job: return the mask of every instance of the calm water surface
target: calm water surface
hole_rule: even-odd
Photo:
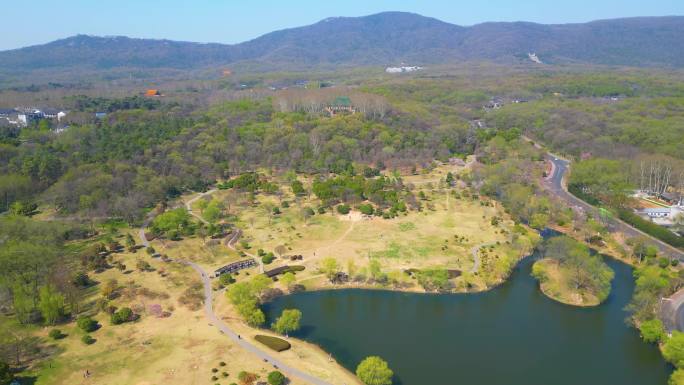
[[[561,305],[547,298],[539,291],[533,278],[529,274],[534,258],[530,257],[522,261],[507,283],[489,292],[476,294],[425,295],[355,289],[304,293],[279,298],[264,308],[268,318],[273,319],[285,308],[298,308],[303,312],[302,329],[296,336],[319,345],[334,356],[343,366],[353,371],[358,363],[367,355],[379,355],[389,362],[396,375],[394,385],[452,385],[456,384],[499,385],[666,385],[671,369],[662,359],[656,347],[642,342],[637,331],[625,325],[626,314],[623,309],[630,299],[634,286],[630,266],[606,259],[615,274],[612,292],[607,302],[598,307],[585,309]]]

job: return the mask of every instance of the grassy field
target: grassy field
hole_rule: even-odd
[[[307,269],[297,273],[297,282],[309,289],[348,287],[388,287],[386,283],[380,286],[370,281],[356,280],[345,285],[332,285],[319,270],[323,258],[332,257],[337,261],[340,271],[354,270],[368,275],[370,261],[379,261],[383,271],[391,280],[392,289],[424,291],[404,270],[411,269],[445,268],[462,271],[461,277],[451,279],[453,291],[477,291],[489,288],[505,279],[512,266],[531,246],[534,238],[514,233],[512,223],[495,202],[470,197],[464,186],[448,188],[443,181],[447,171],[461,172],[465,170],[443,165],[428,173],[405,176],[405,184],[410,184],[415,194],[423,193],[423,211],[410,211],[392,219],[365,216],[355,210],[344,216],[330,209],[309,217],[302,214],[305,207],[316,209],[321,205],[313,196],[294,197],[286,182],[273,178],[282,186],[280,195],[258,194],[254,197],[229,190],[221,190],[202,199],[215,199],[223,202],[225,219],[245,232],[235,251],[221,243],[210,247],[206,241],[194,236],[177,241],[158,239],[151,242],[157,252],[175,259],[192,260],[209,271],[262,250],[267,252],[284,249],[283,255],[302,255],[304,260],[293,262],[286,258],[278,258],[265,269],[291,264],[303,265]],[[31,331],[50,343],[53,354],[28,371],[37,376],[37,384],[56,385],[77,383],[102,384],[229,384],[237,381],[237,374],[243,370],[257,373],[263,379],[272,368],[234,344],[206,321],[202,308],[201,284],[194,271],[175,263],[165,263],[141,250],[114,254],[110,263],[120,262],[126,265],[125,271],[114,268],[90,276],[98,283],[89,290],[84,301],[102,327],[91,334],[97,341],[90,346],[80,341],[84,333],[73,323],[58,326],[68,336],[58,341],[48,340],[48,328]],[[355,384],[357,380],[316,346],[292,339],[292,349],[278,354],[280,358],[292,365],[335,384]],[[128,306],[142,316],[136,322],[113,326],[107,313],[94,311],[102,286],[115,279],[119,290],[109,304],[119,307]],[[243,322],[222,294],[217,292],[215,296],[217,313],[236,331],[252,341],[255,334],[270,332],[251,328]],[[259,267],[241,271],[236,278],[244,281],[259,273]],[[151,271],[140,271],[136,266],[139,259],[151,264]],[[154,307],[170,312],[170,317],[161,318],[151,312]],[[475,273],[473,251],[478,250],[479,268]],[[201,215],[201,205],[196,200],[192,211]],[[119,228],[120,240],[126,232],[136,233],[126,228]],[[311,179],[300,176],[307,186],[311,184]],[[280,207],[280,214],[273,215],[273,207]],[[83,375],[86,370],[91,374],[87,379]]]
[[[250,205],[245,194],[237,194],[232,191],[219,191],[212,197],[232,207],[230,212],[237,227],[243,229],[242,250],[255,255],[258,249],[273,251],[280,246],[284,246],[285,255],[302,255],[304,260],[295,262],[305,266],[306,270],[298,274],[298,281],[311,289],[329,286],[320,277],[319,269],[321,261],[328,256],[336,259],[341,271],[347,271],[350,263],[362,273],[373,259],[379,261],[384,271],[400,282],[401,289],[420,291],[413,280],[402,271],[408,269],[443,268],[468,271],[475,265],[471,250],[480,244],[495,244],[496,249],[482,255],[482,269],[472,274],[465,274],[453,282],[456,290],[483,290],[504,280],[510,266],[523,255],[521,251],[529,251],[534,241],[534,235],[528,244],[512,241],[521,237],[512,235],[513,224],[496,202],[471,198],[463,187],[447,188],[443,180],[449,170],[455,173],[468,172],[461,167],[445,165],[423,174],[404,176],[404,183],[411,186],[415,194],[424,193],[423,211],[410,211],[392,219],[365,216],[355,210],[346,215],[341,215],[331,209],[307,218],[301,213],[308,207],[315,209],[321,204],[315,197],[296,197],[285,187],[281,196],[257,195]],[[293,263],[284,258],[278,258],[268,269]],[[281,214],[271,215],[273,207],[280,207]],[[491,222],[496,216],[498,223]],[[307,179],[305,185],[312,182]]]
[[[94,316],[102,327],[91,334],[97,341],[91,345],[85,345],[80,339],[85,333],[73,323],[55,326],[67,335],[64,339],[52,340],[46,336],[51,328],[35,328],[31,331],[48,344],[46,350],[54,353],[30,369],[25,376],[35,377],[37,385],[86,384],[124,384],[143,385],[163,383],[173,385],[229,384],[237,381],[237,374],[243,370],[255,373],[263,380],[273,368],[233,343],[207,322],[201,304],[201,297],[187,295],[196,290],[200,282],[195,271],[176,263],[165,263],[147,256],[142,249],[134,253],[118,253],[112,258],[125,264],[129,270],[122,272],[113,268],[90,277],[100,283],[93,286],[84,302],[92,308],[100,295],[100,287],[114,278],[120,287],[117,297],[110,302],[117,307],[128,306],[141,316],[139,321],[112,326],[108,314],[101,312]],[[196,255],[196,259],[208,264],[237,257],[234,252],[217,252],[216,256],[206,257],[208,251],[198,247],[198,240],[186,239],[170,247],[156,241],[155,247],[164,253],[186,257]],[[142,272],[134,268],[139,258],[151,263],[153,271]],[[171,313],[169,317],[159,318],[149,310],[156,305]],[[299,380],[293,379],[291,384],[303,384]],[[83,378],[86,370],[90,372],[89,378]],[[218,373],[212,373],[212,368],[218,368]],[[219,380],[212,380],[212,376],[217,376]]]

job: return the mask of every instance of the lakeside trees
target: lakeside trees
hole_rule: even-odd
[[[356,368],[356,374],[361,381],[366,385],[391,385],[392,383],[393,372],[389,367],[386,361],[377,356],[369,356],[362,361]]]
[[[264,291],[272,285],[272,280],[263,275],[258,275],[250,280],[236,283],[229,287],[226,294],[231,303],[235,306],[239,314],[244,318],[246,322],[252,326],[262,326],[265,322],[265,316],[263,312],[259,307],[260,298]]]
[[[569,289],[580,295],[590,295],[596,297],[599,303],[605,300],[610,292],[610,285],[614,275],[613,271],[602,261],[600,255],[592,255],[587,246],[566,236],[558,236],[550,239],[545,242],[542,248],[544,257],[556,262],[561,273],[570,285]],[[533,268],[533,275],[542,282],[550,278],[541,268]]]
[[[300,323],[302,315],[301,311],[297,309],[285,309],[279,318],[275,322],[272,326],[273,330],[281,334],[288,334],[292,332],[297,331],[300,327]]]

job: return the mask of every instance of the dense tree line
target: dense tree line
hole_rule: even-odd
[[[133,96],[118,98],[90,97],[85,95],[78,95],[65,98],[65,103],[72,106],[74,110],[85,112],[112,112],[120,110],[143,109],[148,110],[152,110],[160,108],[162,104],[158,99],[140,96]]]
[[[80,297],[78,285],[80,281],[76,280],[67,262],[65,241],[72,238],[79,238],[88,234],[81,229],[59,223],[41,222],[18,216],[11,215],[0,218],[0,269],[3,273],[0,279],[0,308],[10,309],[21,323],[41,322],[52,324],[58,321],[70,311],[76,311],[79,305]]]
[[[8,161],[0,164],[1,209],[6,209],[17,199],[33,196],[56,206],[61,213],[83,212],[91,216],[119,216],[131,221],[140,216],[140,209],[187,189],[203,190],[212,181],[262,166],[310,172],[341,172],[354,162],[381,163],[394,167],[430,161],[435,158],[444,158],[455,152],[472,152],[472,144],[467,143],[465,131],[457,127],[436,129],[406,114],[395,113],[384,118],[369,119],[360,115],[329,118],[300,113],[279,113],[274,110],[271,100],[240,100],[214,106],[207,110],[189,113],[180,108],[163,111],[132,110],[115,112],[107,120],[94,124],[76,125],[61,134],[47,133],[26,134],[26,140],[20,144],[4,146],[2,156]]]

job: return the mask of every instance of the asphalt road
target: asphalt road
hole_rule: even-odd
[[[544,181],[545,185],[550,192],[564,201],[575,210],[597,213],[597,208],[589,204],[569,193],[566,189],[563,182],[564,177],[569,167],[570,162],[559,158],[551,154],[547,154],[546,159],[553,163],[554,169],[552,174]],[[645,233],[614,217],[613,220],[612,231],[621,232],[630,237],[645,237],[649,239],[653,245],[659,248],[660,252],[666,255],[676,258],[684,262],[684,252]]]

